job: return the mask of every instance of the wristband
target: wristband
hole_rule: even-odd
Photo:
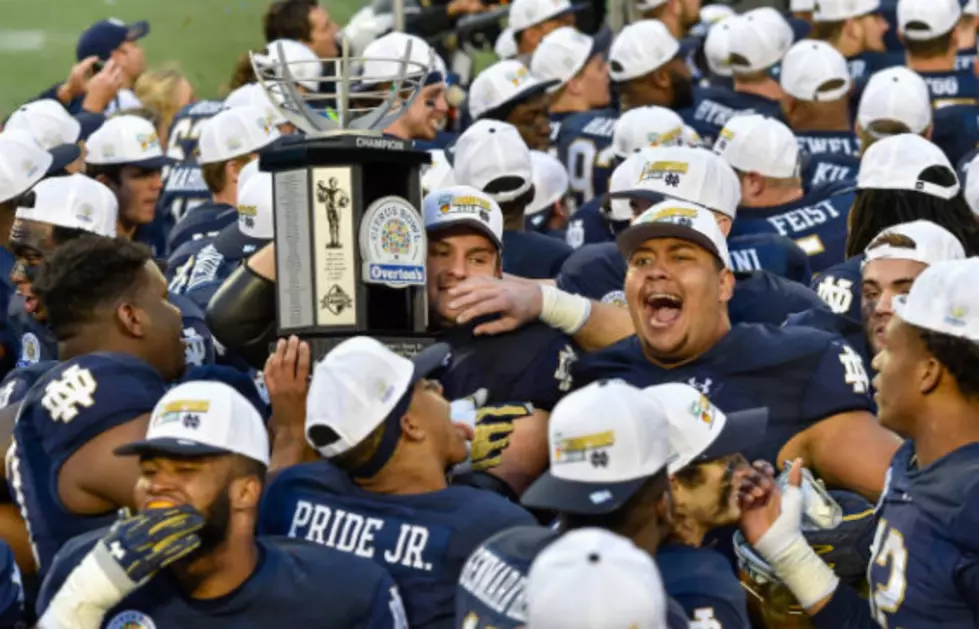
[[[38,624],[39,629],[99,629],[107,611],[116,605],[137,587],[119,566],[112,559],[109,551],[101,541],[93,549],[71,573],[54,596]]]
[[[582,328],[589,318],[591,311],[591,301],[584,297],[568,293],[550,285],[540,285],[542,300],[541,312],[539,316],[540,321],[569,335],[574,335]]]

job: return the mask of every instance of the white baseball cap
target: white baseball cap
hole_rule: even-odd
[[[67,228],[76,229],[107,237],[115,237],[118,208],[118,204],[115,194],[106,186],[81,173],[60,177],[53,177],[42,181],[33,188],[36,198],[33,207],[17,207],[16,218],[40,222]]]
[[[966,258],[963,245],[950,231],[930,221],[918,220],[891,226],[881,231],[866,249],[862,265],[862,269],[871,261],[883,259],[910,260],[929,265],[951,260],[958,260]],[[889,244],[873,245],[878,239],[890,235],[905,236],[915,244],[911,247],[897,246]]]
[[[432,149],[428,151],[431,156],[431,164],[423,167],[421,177],[421,183],[422,189],[425,194],[436,189],[449,187],[454,185],[452,177],[452,166],[447,157],[444,150],[440,149]]]
[[[904,37],[911,40],[928,40],[937,38],[950,32],[957,24],[962,14],[962,9],[958,0],[898,0],[896,9],[899,33]]]
[[[763,438],[767,424],[768,408],[752,409],[726,414],[712,404],[706,396],[692,386],[681,383],[668,383],[645,388],[644,392],[652,397],[666,410],[670,429],[669,439],[673,455],[668,469],[672,475],[693,463],[707,461],[731,454],[742,453],[756,446]]]
[[[54,161],[52,155],[41,147],[33,138],[24,132],[6,131],[0,134],[0,202],[8,201],[28,191],[43,178]]]
[[[966,0],[966,1],[962,9],[963,14],[968,15],[975,16],[979,15],[979,0]]]
[[[342,454],[359,444],[383,423],[398,424],[411,402],[414,385],[444,365],[451,350],[445,343],[433,344],[410,359],[400,356],[373,338],[359,336],[344,340],[315,365],[307,399],[306,433],[309,444],[323,456],[329,458]],[[393,439],[386,456],[392,454],[401,430],[390,430]]]
[[[491,193],[492,197],[499,203],[516,199],[527,192],[533,184],[532,163],[529,149],[514,126],[504,122],[488,120],[478,120],[463,132],[455,143],[454,151],[452,180],[459,185],[467,185],[483,191],[494,180],[505,177],[519,178],[523,183],[513,190]]]
[[[631,258],[635,252],[646,241],[657,238],[675,238],[689,241],[699,245],[715,256],[728,268],[732,268],[726,240],[718,225],[712,212],[705,207],[687,202],[670,199],[653,205],[633,220],[632,224],[617,237],[617,244],[620,251],[627,260]]]
[[[73,116],[69,114],[62,104],[52,99],[43,99],[24,104],[11,114],[4,128],[6,130],[21,129],[28,133],[45,149],[49,150],[62,145],[75,143],[81,139],[85,139],[101,125],[104,119],[101,115],[90,113]]]
[[[608,45],[611,38],[611,31],[603,28],[597,37],[591,37],[569,26],[559,28],[546,35],[533,53],[530,64],[531,74],[543,80],[556,82],[547,92],[555,92],[576,76],[594,56],[601,54]]]
[[[519,61],[510,59],[497,62],[480,72],[473,81],[468,94],[470,115],[476,120],[503,107],[524,101],[532,97],[545,92],[555,82],[542,80],[536,77]]]
[[[499,59],[512,59],[518,56],[519,53],[513,29],[510,27],[506,27],[500,33],[494,43],[494,52]]]
[[[890,120],[903,123],[911,133],[922,134],[932,123],[932,107],[928,88],[923,78],[905,66],[897,66],[874,73],[867,82],[859,102],[856,119],[861,127],[875,137],[881,137],[873,132],[873,122],[884,120]]]
[[[144,440],[124,445],[114,451],[117,456],[146,455],[158,453],[182,456],[203,456],[227,454],[238,454],[268,466],[270,453],[268,434],[261,414],[249,400],[233,387],[222,382],[198,380],[180,384],[169,390],[154,407]]]
[[[402,61],[408,52],[410,63],[404,73],[409,76],[417,76],[423,67],[427,73],[437,73],[443,82],[447,74],[445,62],[426,41],[417,36],[397,31],[387,34],[371,42],[363,52],[362,82],[366,84],[386,83],[400,78]]]
[[[549,210],[569,192],[569,175],[563,163],[555,157],[547,153],[539,151],[531,151],[535,197],[525,209],[524,213],[534,227],[538,229],[550,214]]]
[[[620,164],[613,171],[610,177],[608,194],[609,198],[609,208],[608,217],[611,221],[623,223],[632,221],[633,215],[630,198],[620,194],[636,188],[636,182],[640,180],[640,175],[649,158],[647,149],[643,149],[639,152],[631,154]]]
[[[250,106],[257,107],[263,110],[270,116],[273,125],[278,126],[289,122],[273,102],[264,88],[259,83],[251,83],[242,86],[231,92],[224,100],[224,105],[228,108],[234,108],[244,106]]]
[[[820,0],[816,3],[813,18],[813,22],[839,22],[848,19],[874,13],[880,10],[880,0]]]
[[[672,198],[697,204],[735,219],[741,197],[741,187],[738,177],[724,158],[706,149],[685,146],[642,149],[643,163],[627,188],[609,192],[610,198],[642,198],[656,203],[666,198]]]
[[[709,70],[716,76],[729,77],[733,74],[730,65],[730,39],[732,18],[725,18],[710,27],[704,40],[703,51]]]
[[[161,169],[175,161],[165,156],[153,124],[143,118],[133,115],[120,115],[109,118],[101,128],[90,136],[86,144],[87,151],[86,160],[87,164],[104,165],[129,165],[148,170]]]
[[[917,134],[900,134],[881,139],[873,143],[862,156],[857,181],[857,189],[912,190],[947,200],[956,196],[961,189],[955,171],[944,152],[928,140]],[[947,168],[955,177],[955,183],[947,187],[920,179],[921,172],[935,166]]]
[[[274,69],[279,76],[278,68],[283,63],[287,64],[289,73],[297,83],[312,92],[318,91],[320,80],[323,74],[323,63],[309,47],[298,41],[287,39],[279,39],[267,44],[266,49],[267,54],[258,54],[252,55],[259,66]]]
[[[680,53],[680,45],[663,23],[657,20],[642,20],[627,25],[622,29],[612,42],[609,54],[610,78],[616,82],[622,82],[646,75],[656,70],[672,60]]]
[[[238,228],[241,233],[251,238],[270,240],[274,237],[273,190],[273,178],[271,173],[259,171],[246,180],[245,184],[239,186],[237,207],[238,215]]]
[[[635,3],[635,7],[637,11],[644,12],[651,11],[665,4],[666,4],[667,0],[639,0]]]
[[[264,109],[256,106],[248,105],[224,110],[203,122],[198,142],[199,152],[198,164],[205,164],[222,162],[257,152],[279,138],[280,134],[271,115]]]
[[[729,6],[721,4],[714,4],[703,6],[700,11],[699,18],[701,24],[714,25],[729,17],[731,17],[737,14],[735,10]]]
[[[683,120],[679,115],[667,108],[656,106],[644,106],[632,109],[620,115],[614,126],[612,142],[613,152],[617,158],[622,159],[643,148],[662,146],[683,146]]]
[[[527,629],[604,629],[613,627],[635,629],[667,629],[667,599],[660,574],[652,557],[629,540],[604,529],[585,528],[567,532],[541,551],[530,567],[526,589],[528,612]]]
[[[781,87],[786,93],[799,100],[816,102],[835,101],[848,96],[852,84],[846,59],[836,48],[824,41],[804,39],[798,42],[787,52],[781,63],[780,78]]]
[[[457,185],[447,188],[435,189],[427,194],[423,200],[423,209],[426,231],[430,233],[453,226],[464,225],[471,227],[485,234],[496,246],[498,250],[502,250],[503,218],[498,204],[487,194],[473,187],[464,185]]]
[[[761,7],[731,18],[725,22],[729,24],[728,50],[730,55],[729,66],[734,75],[759,72],[767,69],[778,63],[793,44],[794,34],[791,26],[779,12],[769,7]]]
[[[611,512],[621,507],[649,479],[665,469],[670,460],[669,431],[665,410],[639,389],[620,380],[600,380],[570,393],[559,401],[552,411],[548,425],[550,468],[527,489],[520,500],[527,507],[577,514],[598,514]]]
[[[967,202],[974,214],[979,215],[979,160],[974,158],[969,163],[966,169],[965,176],[966,183],[965,196]]]
[[[799,176],[799,148],[797,140],[791,130],[783,123],[773,118],[758,114],[737,115],[729,119],[720,132],[713,148],[714,152],[721,156],[736,170],[746,173],[754,172],[770,178],[790,178]]]
[[[814,12],[816,3],[816,0],[789,0],[789,9],[790,13],[797,13]]]
[[[576,7],[567,0],[515,0],[510,4],[509,13],[509,27],[514,33],[518,33],[532,26],[564,16],[575,11]]]
[[[931,265],[916,278],[908,294],[894,297],[894,312],[906,322],[915,326],[943,334],[979,343],[979,318],[975,317],[979,309],[979,302],[975,288],[979,283],[979,258],[971,257],[966,259],[941,262]]]

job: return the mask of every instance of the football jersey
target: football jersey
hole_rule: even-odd
[[[965,71],[959,70],[948,72],[918,72],[927,85],[933,108],[937,110],[951,105],[976,105],[979,100],[979,78],[975,77],[971,68]]]
[[[618,234],[630,225],[629,221],[618,221],[610,220],[602,210],[602,198],[598,197],[589,201],[578,209],[570,218],[565,233],[565,240],[574,250],[586,244],[613,242]]]
[[[19,367],[9,372],[0,384],[0,408],[18,403],[25,397],[32,386],[48,371],[59,363],[55,360],[45,360],[23,367]]]
[[[975,45],[971,47],[958,50],[956,58],[956,71],[965,71],[972,72],[975,64],[975,58],[977,54],[977,49]]]
[[[49,569],[55,554],[69,538],[108,525],[116,516],[115,510],[99,515],[79,515],[71,512],[63,505],[57,492],[59,469],[78,449],[103,432],[150,412],[165,392],[166,386],[160,374],[150,365],[131,355],[107,352],[83,355],[61,363],[44,374],[29,391],[22,404],[14,429],[14,443],[7,456],[8,483],[24,517],[41,576]]]
[[[714,549],[706,547],[697,548],[676,544],[664,544],[657,549],[656,559],[663,581],[665,591],[682,606],[690,622],[690,628],[708,627],[712,629],[751,629],[745,592],[727,557]]]
[[[712,146],[721,130],[730,118],[742,114],[759,114],[782,120],[781,108],[778,102],[762,96],[715,87],[695,87],[694,92],[694,103],[691,107],[678,112],[686,124],[692,127],[701,137],[707,146]]]
[[[860,158],[843,154],[826,153],[815,155],[800,153],[800,176],[802,180],[804,193],[808,194],[815,189],[831,184],[845,181],[850,183],[838,184],[850,186],[855,185],[860,163]]]
[[[8,313],[10,309],[10,304],[16,295],[16,288],[10,279],[12,271],[16,261],[11,252],[5,247],[0,246],[0,313]],[[0,377],[6,375],[15,365],[19,352],[19,339],[11,327],[7,316],[0,317],[0,345],[3,349],[4,354],[0,361]]]
[[[523,231],[503,230],[503,242],[502,259],[503,272],[529,279],[551,279],[556,277],[563,263],[572,251],[571,247],[562,240],[533,231]]]
[[[185,629],[261,629],[269,627],[331,627],[357,629],[406,629],[399,592],[391,576],[372,562],[349,554],[282,537],[256,539],[259,560],[252,574],[235,590],[219,598],[194,600],[178,589],[176,580],[165,572],[156,574],[106,612],[101,627],[107,629],[170,627]],[[46,609],[62,584],[106,531],[100,530],[71,541],[57,557],[52,570],[42,587],[37,607],[40,615]]]
[[[786,237],[774,234],[750,234],[729,238],[727,242],[732,265],[734,271],[744,273],[764,270],[793,281],[808,285],[812,275],[809,259],[805,252],[795,243]]]
[[[801,151],[813,156],[826,154],[843,155],[854,157],[860,157],[860,148],[856,135],[851,131],[794,131]]]
[[[237,221],[226,226],[214,239],[201,239],[210,241],[198,251],[188,269],[180,272],[187,280],[182,289],[185,296],[202,310],[206,310],[211,297],[242,261],[255,252],[269,241],[249,237],[241,233]]]
[[[364,491],[346,474],[324,459],[287,468],[280,472],[266,488],[260,511],[259,533],[265,535],[286,535],[371,559],[391,573],[401,590],[410,627],[414,629],[448,629],[454,626],[454,605],[456,585],[466,559],[483,540],[500,531],[515,526],[533,524],[529,513],[495,493],[463,486],[452,486],[430,493],[407,495],[384,495]]]
[[[58,355],[57,339],[48,326],[40,322],[24,309],[25,299],[19,295],[15,295],[10,302],[8,310],[8,323],[12,332],[17,336],[19,352],[15,365],[18,368],[28,366],[40,361],[56,360]]]
[[[185,348],[185,362],[188,367],[215,364],[215,351],[214,340],[205,320],[204,310],[196,305],[193,301],[185,297],[171,292],[168,296],[168,301],[179,308],[182,318],[182,338]]]
[[[25,607],[25,595],[21,573],[15,561],[13,552],[6,541],[0,539],[0,626],[7,627],[16,627],[27,626],[19,624],[26,620]]]
[[[954,165],[959,162],[974,150],[979,142],[979,106],[972,104],[958,104],[943,107],[934,111],[931,141],[938,146]]]
[[[202,204],[186,215],[175,225],[168,238],[168,251],[175,251],[185,243],[207,237],[215,237],[224,228],[238,220],[238,214],[236,208],[228,204],[209,202]]]
[[[777,327],[765,324],[737,324],[706,352],[687,363],[668,369],[653,364],[644,356],[637,336],[631,336],[605,349],[583,355],[573,364],[574,387],[581,387],[603,378],[620,378],[639,388],[670,382],[686,383],[698,389],[716,405],[729,413],[767,406],[769,417],[764,438],[742,454],[749,460],[763,459],[774,463],[780,450],[792,437],[828,417],[846,412],[872,409],[869,380],[859,356],[838,336],[814,329]]]
[[[581,207],[587,202],[606,193],[608,189],[608,182],[612,172],[614,157],[611,142],[618,113],[613,109],[604,109],[578,113],[564,118],[556,137],[557,157],[569,173],[569,187],[577,207]]]
[[[812,280],[811,287],[829,308],[834,313],[844,315],[852,321],[862,321],[861,307],[862,267],[863,255],[858,255],[848,259],[827,269]]]

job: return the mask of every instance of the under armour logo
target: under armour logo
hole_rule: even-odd
[[[195,429],[199,428],[200,424],[200,416],[196,414],[186,413],[182,418],[182,422],[185,427],[189,429]]]
[[[678,187],[680,181],[680,177],[675,173],[669,173],[665,176],[664,180],[667,185],[673,187]]]
[[[591,463],[593,467],[607,467],[609,459],[608,454],[604,451],[596,451],[591,454],[590,459]]]

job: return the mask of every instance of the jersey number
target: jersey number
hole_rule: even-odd
[[[78,415],[79,407],[89,408],[94,405],[94,394],[97,388],[97,384],[90,370],[74,365],[64,371],[61,378],[53,381],[46,385],[41,403],[54,420],[66,423],[70,422]]]
[[[889,529],[887,519],[880,519],[873,544],[871,570],[874,565],[884,568],[890,566],[890,572],[886,582],[880,582],[876,584],[870,600],[872,612],[877,622],[886,629],[887,625],[887,616],[896,612],[904,600],[907,586],[906,574],[908,554],[902,534],[896,529]]]
[[[187,117],[178,121],[171,130],[167,150],[167,156],[182,162],[192,161],[188,158],[195,157],[186,155],[181,142],[189,140],[197,140],[201,131],[201,123],[210,118],[202,118],[194,119]]]
[[[575,199],[579,206],[595,196],[593,172],[596,166],[600,168],[610,168],[613,156],[613,149],[611,145],[599,152],[593,140],[578,138],[568,146],[567,167],[569,174],[569,185],[572,191],[579,197]]]

